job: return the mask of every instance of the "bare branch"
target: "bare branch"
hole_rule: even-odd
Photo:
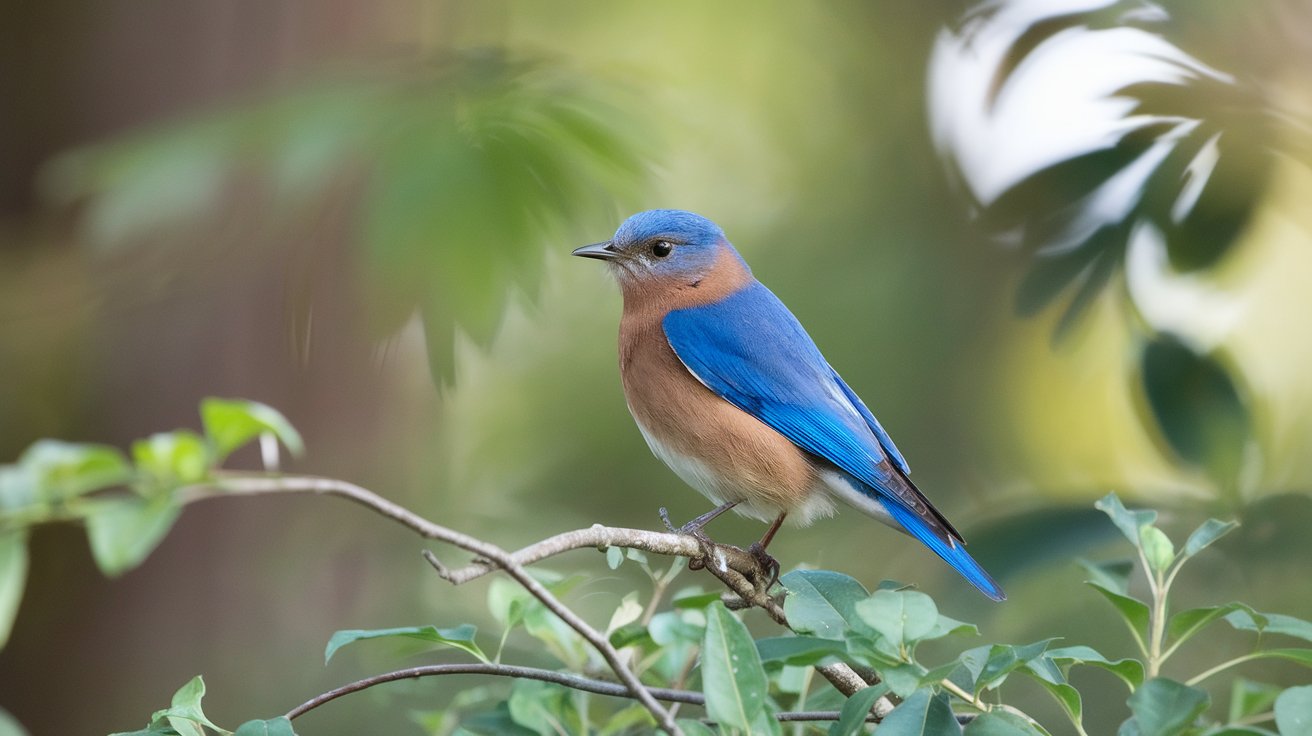
[[[224,473],[209,484],[180,489],[179,499],[189,501],[215,496],[214,489],[229,494],[263,494],[283,492],[302,492],[343,497],[369,508],[423,536],[473,552],[479,559],[460,569],[449,568],[429,551],[424,555],[442,578],[456,585],[467,582],[502,568],[595,647],[623,682],[655,717],[662,728],[672,733],[680,733],[671,716],[648,692],[603,635],[580,618],[526,572],[524,566],[575,549],[591,548],[601,550],[613,547],[637,549],[655,554],[686,557],[704,567],[725,584],[741,603],[760,608],[778,624],[790,628],[781,605],[765,589],[768,576],[756,557],[738,547],[678,533],[598,526],[558,534],[512,553],[497,546],[430,521],[362,487],[335,479],[310,476],[273,477],[261,474]],[[817,670],[846,697],[878,681],[878,677],[863,677],[845,663],[817,666]],[[877,701],[872,711],[878,718],[888,713],[895,705],[884,696]]]
[[[352,682],[315,697],[288,712],[286,718],[293,720],[316,708],[341,697],[379,685],[401,680],[446,675],[482,675],[538,680],[592,693],[620,697],[632,697],[629,689],[623,685],[573,674],[537,668],[485,663],[471,664],[444,664],[421,666],[384,673]],[[699,692],[676,689],[651,687],[647,690],[659,700],[705,706],[705,696]],[[778,721],[784,722],[807,721],[835,721],[840,717],[839,711],[788,711],[775,714]]]

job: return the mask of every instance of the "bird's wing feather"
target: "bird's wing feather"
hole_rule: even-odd
[[[663,319],[663,330],[674,352],[696,378],[721,397],[775,429],[803,449],[826,460],[861,482],[881,501],[894,503],[926,519],[943,539],[960,537],[904,475],[907,466],[868,410],[832,370],[795,317],[769,290],[757,282],[719,302],[671,312]]]

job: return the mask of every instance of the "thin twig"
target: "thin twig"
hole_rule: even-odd
[[[537,668],[483,663],[471,664],[444,664],[421,666],[380,674],[349,683],[315,697],[288,712],[286,718],[293,720],[327,703],[347,695],[380,685],[401,680],[447,675],[480,675],[529,679],[552,683],[587,692],[618,697],[628,697],[632,694],[624,685],[573,674]],[[705,706],[704,693],[677,689],[649,687],[648,691],[659,700],[675,703],[683,703]],[[774,716],[781,722],[819,721],[836,721],[840,716],[840,711],[784,711]]]

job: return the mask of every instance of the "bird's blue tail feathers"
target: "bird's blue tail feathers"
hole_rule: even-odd
[[[1006,597],[1002,589],[965,549],[964,543],[951,538],[945,539],[935,533],[928,523],[914,512],[895,502],[881,500],[882,505],[905,530],[932,550],[984,594],[995,601],[1004,601]]]

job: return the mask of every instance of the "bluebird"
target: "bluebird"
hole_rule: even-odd
[[[834,512],[834,497],[919,540],[992,600],[1005,600],[1003,590],[967,552],[962,536],[910,480],[908,464],[869,409],[830,366],[796,318],[776,296],[759,282],[717,225],[702,216],[680,210],[650,210],[627,218],[610,240],[574,249],[573,255],[606,261],[623,294],[623,310],[619,333],[619,368],[628,407],[651,451],[687,483],[718,505],[683,528],[691,532],[728,510],[772,524],[753,549],[762,553],[787,516],[803,525]]]

